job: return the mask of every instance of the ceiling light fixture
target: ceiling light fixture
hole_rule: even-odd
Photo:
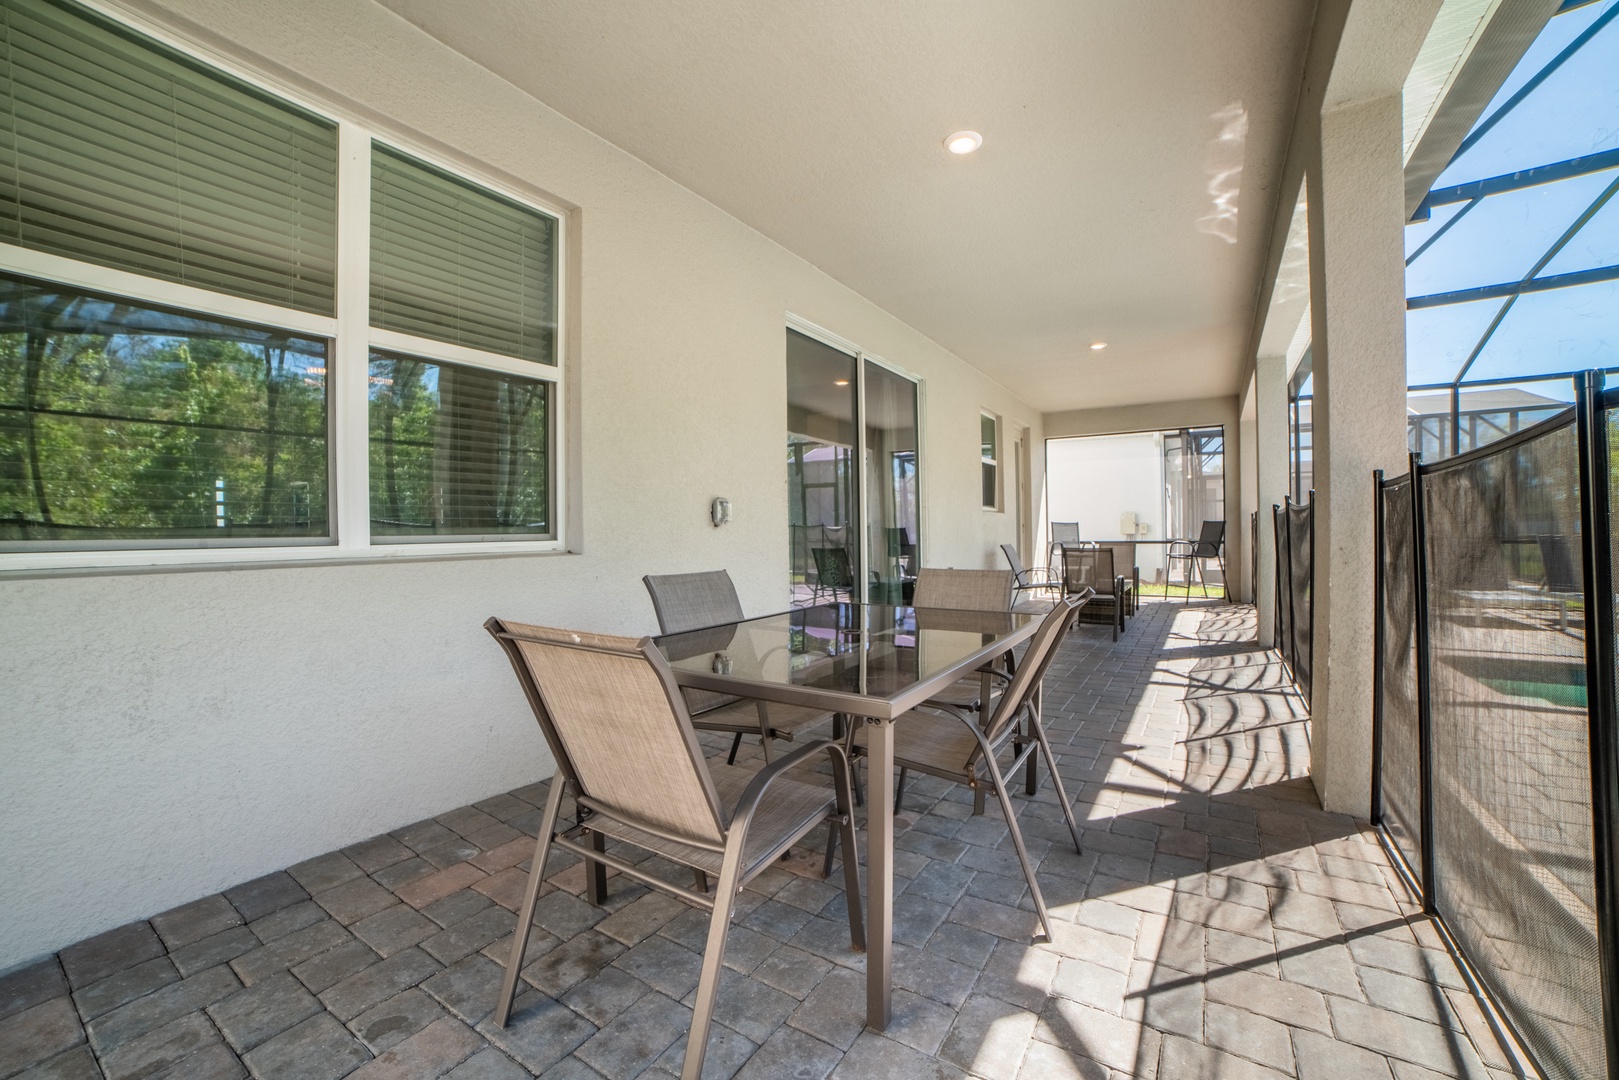
[[[1095,341],[1088,346],[1091,351],[1101,351],[1107,347],[1107,343],[1104,341]]]
[[[944,142],[945,147],[952,153],[958,155],[964,155],[969,154],[979,149],[983,142],[982,136],[974,131],[960,131],[947,137]]]
[[[841,387],[849,385],[849,380],[835,380],[833,385]]]

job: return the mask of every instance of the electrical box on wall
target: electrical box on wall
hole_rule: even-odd
[[[1138,526],[1137,514],[1128,511],[1121,514],[1120,523],[1120,535],[1127,537],[1131,537],[1136,535]]]

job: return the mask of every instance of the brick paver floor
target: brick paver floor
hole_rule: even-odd
[[[1320,811],[1309,781],[1308,723],[1272,658],[1252,645],[1252,609],[1216,604],[1147,603],[1118,643],[1094,624],[1071,634],[1045,683],[1045,714],[1085,831],[1085,854],[1074,853],[1048,782],[1037,798],[1015,800],[1058,929],[1052,944],[1030,945],[1033,910],[995,804],[975,818],[965,788],[915,779],[897,826],[895,1021],[883,1035],[863,1029],[863,958],[849,950],[840,879],[818,879],[818,856],[806,849],[760,877],[739,902],[705,1075],[717,1077],[1262,1078],[1397,1080],[1508,1075],[1509,1061],[1437,934],[1419,914],[1364,823]],[[605,907],[584,902],[582,867],[563,862],[541,901],[514,1022],[503,1031],[488,1024],[547,785],[541,783],[439,815],[93,938],[0,980],[0,1077],[268,1077],[659,1078],[678,1072],[707,915],[616,877]]]

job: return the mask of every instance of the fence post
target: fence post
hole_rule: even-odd
[[[1373,471],[1374,491],[1374,642],[1371,777],[1370,821],[1375,826],[1382,826],[1382,788],[1380,767],[1382,747],[1385,641],[1385,603],[1384,592],[1386,585],[1384,574],[1385,550],[1385,521],[1383,493],[1384,470],[1378,469]]]
[[[1432,726],[1430,691],[1430,631],[1427,592],[1428,579],[1423,475],[1420,452],[1410,455],[1411,490],[1413,518],[1413,577],[1416,650],[1416,685],[1419,745],[1419,814],[1422,833],[1421,864],[1423,911],[1430,916],[1437,914],[1435,871],[1435,839],[1434,834]]]
[[[1614,576],[1611,543],[1610,457],[1603,405],[1603,375],[1589,370],[1576,385],[1576,426],[1581,494],[1582,557],[1585,588],[1585,631],[1594,843],[1594,886],[1606,1056],[1609,1078],[1619,1078],[1619,891],[1619,872],[1615,866],[1615,844],[1619,839],[1619,727],[1615,704]]]

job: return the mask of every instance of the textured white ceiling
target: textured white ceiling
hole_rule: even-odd
[[[380,0],[386,7],[752,226],[919,329],[1046,411],[1235,394],[1314,4],[1306,0],[629,0],[601,3],[522,0]],[[983,132],[983,150],[963,159],[946,153],[941,140],[961,128]],[[1101,354],[1085,348],[1096,338],[1110,342]]]

